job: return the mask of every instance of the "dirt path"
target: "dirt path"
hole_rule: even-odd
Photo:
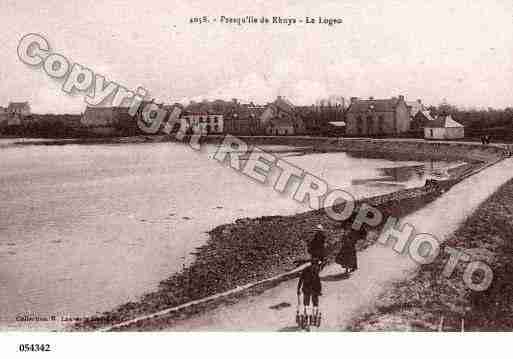
[[[332,330],[343,329],[355,315],[373,305],[375,298],[392,282],[405,279],[414,274],[417,266],[409,257],[399,255],[390,248],[377,244],[359,254],[359,270],[348,278],[341,274],[339,266],[335,264],[329,266],[320,274],[323,281],[323,295],[321,299],[321,309],[323,313],[323,321],[321,330]],[[294,330],[295,326],[294,320],[296,307],[296,280],[291,280],[265,292],[261,295],[244,299],[233,305],[223,306],[189,319],[185,320],[166,330],[235,330],[239,331],[264,330]],[[418,232],[428,232],[443,240],[457,229],[460,224],[490,195],[501,185],[513,176],[513,159],[507,159],[490,168],[459,183],[439,198],[422,209],[406,217],[401,221],[412,224]],[[270,309],[274,306],[279,309]]]
[[[415,273],[416,264],[407,257],[398,255],[391,249],[377,244],[359,254],[359,270],[349,278],[342,276],[337,265],[328,266],[322,273],[324,295],[320,298],[323,315],[322,330],[336,330],[344,327],[352,317],[372,305],[377,295],[383,291],[387,285],[395,281],[402,280]],[[245,299],[233,305],[222,307],[182,322],[170,329],[175,330],[293,330],[296,301],[295,291],[297,282],[294,280],[283,283],[259,296]],[[513,159],[508,159],[484,171],[461,182],[441,197],[422,209],[404,218],[403,221],[414,225],[418,232],[428,232],[443,240],[457,229],[460,224],[490,195],[501,185],[513,176]],[[270,307],[280,305],[283,309],[271,309]]]

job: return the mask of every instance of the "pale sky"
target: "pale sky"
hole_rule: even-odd
[[[445,98],[451,103],[462,106],[513,107],[513,2],[498,0],[351,1],[298,0],[294,1],[246,1],[236,0],[200,1],[153,0],[139,1],[115,0],[110,1],[72,0],[1,0],[0,15],[1,38],[0,106],[6,106],[9,101],[29,100],[34,112],[80,113],[85,107],[82,94],[71,97],[60,90],[63,82],[51,79],[41,68],[32,68],[19,61],[16,51],[19,40],[27,33],[41,33],[47,38],[53,50],[131,89],[141,84],[159,101],[166,103],[191,99],[236,98],[264,103],[281,94],[297,104],[310,104],[319,98],[330,96],[389,97],[401,94],[412,100],[419,98],[429,104],[438,104]],[[241,26],[216,23],[198,25],[188,23],[191,16],[277,16],[298,18],[325,16],[342,18],[344,23],[333,26],[315,24],[277,25],[254,24]]]

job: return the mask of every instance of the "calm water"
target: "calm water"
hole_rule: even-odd
[[[164,144],[35,146],[16,147],[0,146],[0,200],[2,205],[0,216],[0,328],[28,328],[26,323],[16,321],[16,314],[34,313],[40,316],[50,315],[85,316],[113,308],[156,288],[160,280],[179,270],[191,260],[190,253],[207,239],[206,232],[216,226],[243,217],[296,213],[309,209],[291,200],[290,196],[276,194],[270,186],[261,185],[212,160],[215,147],[206,146],[200,153],[178,144]],[[443,176],[445,170],[456,163],[433,162],[427,163],[354,158],[344,153],[298,156],[282,154],[289,161],[328,181],[330,185],[345,189],[360,197],[389,192],[423,184],[426,176]],[[41,327],[51,327],[61,325],[45,323]],[[31,328],[39,328],[40,324],[30,323]],[[1,146],[13,140],[0,140]]]

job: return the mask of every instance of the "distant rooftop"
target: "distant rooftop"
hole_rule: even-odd
[[[28,102],[10,102],[8,106],[9,109],[22,109],[30,106]]]
[[[397,98],[393,97],[389,99],[375,99],[371,98],[367,99],[362,99],[352,98],[350,106],[348,110],[351,113],[366,112],[372,110],[378,112],[389,112],[394,111],[400,101],[405,99],[402,97]]]
[[[452,119],[453,118],[449,115],[445,115],[447,116],[440,116],[432,121],[426,122],[425,127],[434,128],[449,128],[460,127],[464,127],[463,125],[459,123]]]

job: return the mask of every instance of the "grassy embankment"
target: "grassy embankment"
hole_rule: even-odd
[[[249,283],[283,273],[294,268],[297,261],[306,258],[305,243],[312,235],[312,229],[318,223],[323,223],[327,229],[330,239],[328,245],[332,253],[348,228],[348,224],[335,222],[327,217],[323,211],[313,211],[292,216],[277,216],[238,220],[234,223],[220,226],[210,231],[210,238],[205,245],[197,249],[195,260],[191,266],[161,282],[157,291],[143,296],[139,301],[129,303],[78,324],[75,329],[89,330],[109,325],[215,294]],[[420,208],[441,194],[437,188],[418,188],[403,190],[390,194],[369,199],[364,201],[381,209],[385,216],[390,215],[401,217]],[[213,302],[196,306],[151,323],[141,323],[142,327],[130,329],[143,329],[146,324],[152,329],[162,326],[169,326],[175,320],[192,315],[217,305],[235,300],[239,297],[256,294],[277,283],[271,283]],[[167,136],[142,136],[137,138],[101,139],[89,139],[85,141],[71,141],[71,143],[129,143],[170,141]],[[478,160],[471,163],[454,170],[450,175],[457,177],[480,164]],[[423,147],[416,152],[408,148],[408,156],[428,158],[431,154]],[[311,151],[341,151],[339,147],[321,148],[312,145]],[[358,250],[362,250],[373,243],[365,239],[358,243]],[[277,141],[289,145],[291,139],[270,139],[273,144]],[[463,155],[464,149],[451,150],[451,156]],[[295,145],[308,146],[314,139],[307,139]],[[394,146],[387,150],[388,154],[397,152],[398,148]],[[70,143],[70,141],[55,142],[49,141],[49,145]],[[382,155],[371,148],[367,155]],[[263,143],[257,139],[257,144],[267,144],[268,139],[264,139]],[[448,151],[444,150],[439,156],[446,156]],[[496,153],[490,153],[485,156],[493,157]],[[451,181],[445,184],[450,187]]]
[[[208,242],[196,251],[196,258],[191,266],[161,282],[158,290],[142,297],[139,301],[129,303],[78,324],[75,329],[89,330],[113,324],[195,300],[280,274],[295,268],[297,262],[306,258],[306,242],[312,235],[313,226],[322,222],[330,235],[328,246],[331,253],[335,252],[338,243],[348,228],[348,223],[340,223],[329,219],[323,211],[312,211],[292,216],[276,216],[251,219],[239,219],[235,223],[220,226],[212,230]],[[436,188],[418,188],[403,190],[390,194],[369,199],[364,202],[379,208],[385,216],[402,217],[420,208],[440,195],[441,191]],[[154,329],[171,326],[174,321],[185,318],[227,302],[236,301],[239,297],[257,294],[277,283],[270,283],[216,301],[198,305],[162,318],[139,323],[132,330]],[[457,177],[480,164],[474,163],[455,169],[451,175]],[[363,238],[357,246],[360,251],[374,242]],[[454,181],[447,181],[443,186],[450,186]]]
[[[449,245],[470,255],[472,260],[479,260],[487,262],[494,272],[494,280],[487,290],[479,292],[466,288],[462,277],[466,262],[460,262],[449,280],[441,275],[448,258],[447,254],[439,256],[432,264],[422,266],[414,279],[395,284],[381,296],[373,310],[357,318],[347,329],[356,331],[405,330],[430,331],[434,330],[455,331],[513,331],[513,179],[485,201],[467,221],[441,246]]]
[[[275,216],[250,219],[240,219],[233,223],[217,227],[210,232],[210,238],[205,245],[197,249],[195,260],[191,266],[161,282],[159,289],[142,297],[138,302],[128,303],[102,315],[79,324],[76,329],[88,330],[106,326],[201,298],[289,271],[297,266],[297,262],[308,258],[306,252],[306,242],[312,237],[314,226],[319,223],[324,224],[329,237],[328,246],[330,254],[334,254],[340,240],[348,229],[350,223],[331,220],[322,209],[290,216]],[[390,194],[374,197],[364,202],[379,207],[386,217],[390,215],[400,217],[417,210],[440,195],[440,189],[417,188],[403,190]],[[175,320],[183,319],[221,304],[235,301],[240,297],[257,294],[277,283],[270,283],[217,301],[196,306],[166,317],[140,323],[130,330],[158,329],[160,327],[170,327]],[[373,244],[374,240],[362,239],[357,245],[357,249],[361,250]]]

